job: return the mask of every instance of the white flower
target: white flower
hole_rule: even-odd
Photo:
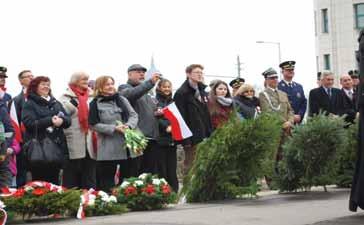
[[[135,181],[134,182],[134,186],[143,186],[144,184],[145,183],[141,180],[137,180]]]
[[[121,188],[125,188],[131,184],[127,181],[125,181],[121,184]]]
[[[153,185],[158,185],[156,186],[160,185],[161,181],[160,179],[155,179],[155,177],[152,181]]]
[[[0,200],[0,208],[5,208],[6,207],[4,203]]]
[[[110,202],[118,203],[117,202],[117,198],[114,196],[110,196],[110,199],[109,197]]]
[[[146,177],[149,175],[146,173],[144,173],[140,175],[139,176],[138,178],[143,180],[147,178]]]
[[[24,189],[26,192],[30,192],[34,190],[34,188],[30,186],[25,186]]]
[[[168,184],[168,183],[163,177],[161,180],[160,178],[160,182],[164,184]]]
[[[107,193],[103,191],[99,191],[98,194],[100,196],[102,197],[100,198],[108,198],[109,197]]]

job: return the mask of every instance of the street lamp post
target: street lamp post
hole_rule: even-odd
[[[281,51],[280,42],[263,41],[262,41],[256,41],[256,43],[261,44],[272,44],[277,45],[278,49],[278,61],[279,59],[278,66],[281,62]],[[281,78],[281,72],[280,74],[280,80]]]

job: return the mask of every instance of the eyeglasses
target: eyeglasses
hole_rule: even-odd
[[[32,78],[33,78],[33,75],[28,75],[26,76],[22,76],[21,79]]]

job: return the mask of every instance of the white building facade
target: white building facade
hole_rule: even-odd
[[[333,72],[337,78],[350,70],[357,68],[356,56],[355,54],[358,48],[357,38],[360,31],[364,26],[364,0],[314,0],[315,16],[316,53],[317,71],[321,71],[328,70]],[[336,85],[338,85],[338,79],[335,79]]]

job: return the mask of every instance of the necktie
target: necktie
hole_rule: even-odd
[[[292,83],[288,83],[288,85],[291,89],[292,87]]]
[[[353,100],[353,92],[350,90],[348,93],[349,98],[352,100]]]
[[[332,94],[331,92],[331,88],[328,88],[327,90],[329,98],[331,98]]]

